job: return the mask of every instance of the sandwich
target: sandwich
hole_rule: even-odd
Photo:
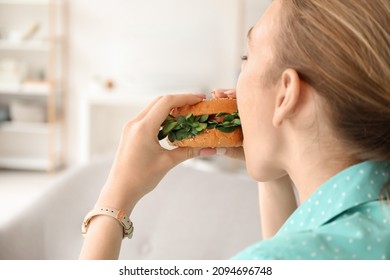
[[[240,119],[237,107],[236,99],[228,98],[214,99],[204,100],[194,105],[188,105],[173,109],[163,123],[159,132],[158,139],[161,140],[167,137],[168,143],[173,146],[184,147],[238,147],[242,146],[243,138]]]

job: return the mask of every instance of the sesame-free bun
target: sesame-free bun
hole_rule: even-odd
[[[211,129],[207,129],[203,132],[193,137],[173,142],[167,141],[171,145],[181,147],[208,147],[212,148],[219,147],[238,147],[242,146],[243,140],[243,136],[241,127],[237,127],[233,132],[227,133],[221,131],[215,128]],[[186,116],[191,113],[196,116],[208,114],[211,115],[221,113],[227,113],[229,114],[237,112],[237,106],[236,99],[226,98],[216,99],[204,100],[194,105],[188,105],[172,110],[171,114],[175,117],[182,116]]]
[[[212,99],[204,100],[194,105],[188,105],[174,109],[172,110],[171,114],[176,117],[180,115],[185,116],[191,113],[196,116],[200,115],[209,114],[226,113],[230,114],[238,111],[236,99],[228,98],[220,98],[218,99]]]
[[[178,141],[175,141],[172,143],[168,141],[170,145],[181,147],[193,147],[204,148],[208,147],[212,148],[221,147],[238,147],[242,146],[243,136],[241,127],[234,129],[234,131],[230,133],[225,133],[215,128],[213,129],[209,129],[200,134],[193,137]]]

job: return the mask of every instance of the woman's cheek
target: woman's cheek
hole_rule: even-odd
[[[254,125],[253,121],[250,119],[246,119],[244,113],[244,117],[245,118],[241,117],[242,122],[242,126],[244,137],[243,146],[246,159],[246,163],[248,171],[253,169],[254,171],[255,169],[256,163],[256,159],[258,156],[258,151],[256,151],[255,143],[254,139],[256,139],[256,135],[253,134],[256,130],[256,128],[252,125]]]

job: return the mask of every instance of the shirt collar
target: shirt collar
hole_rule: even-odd
[[[291,232],[310,230],[320,226],[349,209],[365,203],[379,199],[381,190],[383,186],[389,179],[389,175],[390,161],[366,161],[352,166],[342,171],[330,179],[317,189],[289,218],[276,235],[280,235],[284,233]]]

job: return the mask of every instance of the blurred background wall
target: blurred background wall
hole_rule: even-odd
[[[246,37],[248,29],[258,20],[271,0],[22,0],[0,0],[0,168],[45,170],[49,171],[61,166],[64,161],[66,165],[87,162],[93,158],[115,153],[123,124],[135,116],[145,106],[157,96],[173,93],[201,92],[206,94],[215,88],[234,88],[240,71],[241,56],[246,53]]]
[[[68,156],[70,162],[78,162],[90,158],[91,154],[101,154],[110,153],[117,142],[122,125],[128,119],[132,117],[149,101],[155,96],[163,94],[181,92],[208,92],[214,88],[234,88],[240,67],[240,56],[245,53],[246,32],[257,21],[270,1],[266,0],[151,0],[98,0],[69,0],[69,76],[67,117],[68,125]],[[101,87],[108,87],[113,89],[104,90],[105,98],[98,101],[92,97],[98,93],[102,94]],[[114,101],[120,95],[119,102]]]

